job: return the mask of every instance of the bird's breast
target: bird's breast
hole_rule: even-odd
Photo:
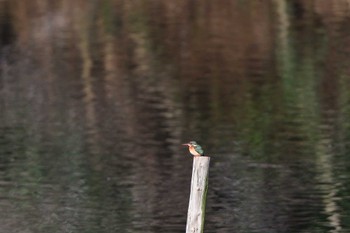
[[[195,156],[200,156],[200,155],[195,149],[193,146],[190,146],[189,149],[190,153]]]

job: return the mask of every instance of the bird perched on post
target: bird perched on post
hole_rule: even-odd
[[[204,152],[201,146],[194,141],[190,141],[189,143],[181,144],[184,145],[188,146],[189,150],[190,153],[196,157],[199,156],[203,156],[204,154]]]

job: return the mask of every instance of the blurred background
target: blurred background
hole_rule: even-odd
[[[205,233],[330,233],[350,232],[350,0],[273,0],[231,1],[185,0],[168,1],[156,0],[38,0],[34,1],[0,0],[0,233],[90,232],[95,233],[122,232],[127,233],[185,232],[192,163],[192,157],[181,143],[196,140],[211,158]]]

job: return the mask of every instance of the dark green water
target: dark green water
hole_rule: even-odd
[[[0,232],[61,232],[122,233],[184,232],[188,205],[192,158],[181,144],[190,140],[197,140],[211,158],[211,162],[205,228],[206,233],[337,233],[350,232],[350,23],[350,9],[345,1],[249,1],[210,2],[206,1],[166,3],[161,1],[129,2],[111,0],[100,4],[92,0],[80,5],[66,2],[35,6],[46,11],[32,11],[30,3],[12,5],[8,0],[1,4],[2,39],[0,91]]]

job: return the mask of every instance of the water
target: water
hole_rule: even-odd
[[[12,4],[8,0],[0,4],[2,22],[0,96],[0,232],[131,232],[184,232],[188,205],[192,158],[181,144],[193,139],[201,143],[211,160],[205,228],[206,233],[284,233],[341,233],[350,231],[349,140],[350,95],[349,52],[349,7],[346,1],[325,2],[321,1],[235,1],[210,3],[206,1],[162,2],[105,1],[102,5],[97,1],[88,1],[80,4],[61,0],[49,4],[44,2]]]

